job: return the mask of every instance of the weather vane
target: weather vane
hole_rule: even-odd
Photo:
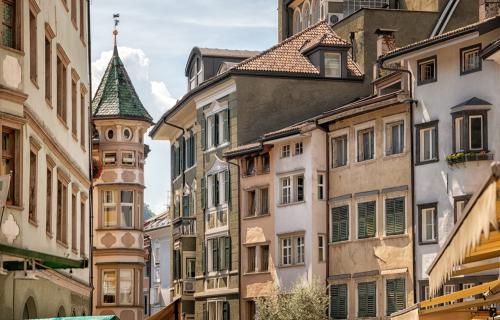
[[[119,19],[120,15],[119,13],[115,13],[114,15],[113,13],[114,25],[114,29],[113,33],[114,39],[114,46],[116,49],[116,40],[118,32],[117,27],[120,21]]]

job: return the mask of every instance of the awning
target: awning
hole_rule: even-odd
[[[179,303],[181,301],[179,297],[172,302],[167,306],[162,309],[158,312],[153,315],[149,316],[151,317],[146,318],[146,320],[176,320],[175,316],[177,315],[178,319],[181,319]]]
[[[464,213],[455,226],[443,247],[436,258],[431,265],[428,271],[431,295],[435,295],[444,283],[450,279],[453,275],[478,272],[498,268],[498,264],[487,260],[493,258],[500,257],[500,234],[499,230],[500,210],[500,201],[497,203],[497,190],[500,190],[500,181],[497,180],[500,176],[500,163],[496,162],[492,164],[492,175],[484,182],[482,186],[469,202],[464,210]],[[472,266],[466,265],[473,262]]]
[[[106,315],[104,316],[84,316],[66,317],[46,318],[37,320],[121,320],[115,315]]]
[[[37,268],[42,269],[46,268],[55,269],[71,269],[88,268],[88,259],[77,260],[53,255],[27,249],[20,248],[3,244],[0,244],[0,255],[4,256],[3,268],[11,271],[24,269],[24,263],[21,259],[34,259],[37,263]],[[14,259],[9,259],[10,256]]]

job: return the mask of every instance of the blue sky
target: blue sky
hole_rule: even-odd
[[[234,49],[263,50],[275,44],[277,40],[277,0],[185,0],[181,1],[169,0],[92,0],[91,5],[91,18],[93,91],[95,91],[111,56],[112,48],[113,13],[120,13],[120,20],[118,42],[119,52],[137,91],[143,103],[156,121],[167,110],[186,92],[186,81],[184,74],[186,60],[193,46]],[[155,213],[159,213],[166,209],[170,180],[169,147],[168,142],[147,140],[152,150],[146,162],[145,173],[146,185],[145,202],[149,204]]]

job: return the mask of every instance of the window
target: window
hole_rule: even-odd
[[[71,198],[71,237],[72,245],[71,247],[74,252],[76,252],[78,247],[77,246],[77,200],[76,193],[73,192]]]
[[[262,272],[267,272],[269,269],[269,245],[264,245],[260,246],[260,267],[259,271]]]
[[[256,247],[254,246],[247,248],[247,272],[249,273],[258,271],[256,269]]]
[[[210,301],[210,300],[203,304],[203,319],[210,320],[230,320],[230,311],[229,302],[225,301],[215,300]]]
[[[347,165],[348,153],[348,136],[346,135],[341,135],[343,136],[336,137],[331,139],[332,147],[331,145],[332,151],[332,167],[334,168],[343,166]]]
[[[453,122],[453,132],[454,152],[459,152],[480,151],[487,150],[487,132],[485,124],[487,121],[487,111],[464,111],[462,112],[457,112],[452,114]]]
[[[103,155],[103,164],[106,165],[115,165],[116,163],[116,152],[104,152]]]
[[[195,277],[195,264],[196,260],[193,258],[187,258],[186,261],[186,277],[189,279],[194,279]]]
[[[464,196],[460,196],[454,197],[454,222],[455,222],[462,217],[462,216],[464,209],[471,197],[470,195],[462,195]]]
[[[419,212],[420,242],[421,244],[432,243],[437,243],[438,236],[437,233],[438,230],[437,225],[437,202],[432,204],[427,204],[418,206]]]
[[[229,122],[229,110],[225,110],[211,115],[206,118],[205,133],[204,137],[202,137],[202,142],[205,136],[207,140],[206,142],[208,148],[214,148],[226,143],[230,141]]]
[[[318,200],[324,200],[325,198],[325,175],[321,173],[319,173],[318,176],[318,190],[317,188],[318,196]]]
[[[432,57],[417,61],[418,67],[417,71],[418,75],[418,85],[421,85],[437,81],[437,59],[435,55],[434,57]]]
[[[469,47],[460,49],[461,61],[461,75],[479,71],[482,69],[480,53],[481,49],[481,45],[480,44]]]
[[[371,201],[367,202],[362,202],[357,204],[358,210],[358,239],[374,237],[376,233],[376,201]]]
[[[65,63],[59,55],[57,57],[57,114],[60,119],[66,124],[67,118],[67,67]]]
[[[86,123],[86,110],[87,112],[85,101],[85,95],[83,91],[83,87],[81,87],[80,92],[81,90],[80,99],[80,143],[83,149],[85,150],[86,140],[85,138],[87,129]]]
[[[246,174],[247,176],[251,176],[251,175],[255,174],[255,159],[256,158],[250,157],[246,159]]]
[[[124,140],[129,141],[131,140],[133,135],[132,136],[132,132],[130,128],[124,128],[123,131],[123,136]]]
[[[397,198],[389,198],[385,199],[385,235],[397,235],[405,233],[405,197],[399,197]]]
[[[293,33],[295,34],[301,31],[302,27],[301,22],[301,16],[300,9],[298,8],[296,8],[293,15]]]
[[[358,317],[376,317],[376,282],[365,282],[363,283],[358,283]]]
[[[386,148],[386,155],[390,155],[399,154],[404,152],[404,121],[399,121],[395,122],[386,124],[386,136],[385,140]]]
[[[291,190],[290,177],[286,177],[281,179],[281,203],[284,204],[289,204],[291,201]]]
[[[472,150],[482,150],[483,148],[483,117],[480,115],[476,115],[472,116],[469,116],[469,149]]]
[[[257,212],[256,209],[257,205],[256,201],[257,201],[256,191],[254,190],[247,192],[247,199],[248,209],[247,216],[255,216]]]
[[[248,319],[251,320],[255,320],[256,316],[256,305],[255,301],[251,300],[246,302],[247,303],[247,307]]]
[[[331,242],[345,241],[349,239],[349,208],[348,204],[343,206],[335,207],[331,209]]]
[[[188,169],[194,166],[196,162],[196,157],[195,152],[196,146],[195,137],[193,132],[191,132],[189,137],[186,139],[185,152],[186,165],[186,169]]]
[[[208,195],[208,206],[209,208],[218,206],[227,203],[229,203],[231,195],[230,184],[230,173],[227,169],[226,171],[221,172],[207,176],[207,184],[206,191],[204,184],[205,180],[202,181],[202,196],[203,198],[206,192]],[[204,200],[202,197],[202,206],[204,207]]]
[[[79,4],[80,20],[80,37],[83,42],[84,40],[85,32],[84,27],[85,29],[85,23],[84,19],[85,15],[85,11],[84,0],[79,0]]]
[[[268,153],[262,155],[262,171],[267,173],[268,172],[270,171],[270,157]]]
[[[128,151],[126,152],[122,152],[122,164],[125,165],[130,166],[134,166],[135,164],[135,153],[132,151]]]
[[[443,286],[443,295],[447,295],[452,293],[455,292],[455,285],[451,284],[451,285],[448,284]],[[448,305],[453,304],[457,301],[453,301],[449,302],[445,302],[444,305]]]
[[[11,48],[16,48],[16,36],[17,38],[16,29],[16,0],[0,0],[0,11],[3,11],[0,17],[1,24],[0,25],[1,45]]]
[[[45,97],[47,101],[51,104],[52,102],[52,58],[51,37],[46,35],[45,38]]]
[[[462,152],[465,150],[464,147],[464,117],[456,117],[454,121],[454,125],[455,143],[455,152]]]
[[[71,20],[72,22],[75,26],[76,28],[77,20],[77,13],[76,0],[71,0]]]
[[[185,194],[182,198],[182,204],[183,208],[182,213],[183,217],[189,217],[191,212],[190,210],[191,204],[190,206],[191,202],[190,198],[191,198],[190,194]]]
[[[112,270],[104,270],[103,273],[103,285],[102,289],[103,293],[103,303],[106,304],[112,304],[116,303],[116,285],[117,287],[116,278],[116,271]]]
[[[305,264],[305,250],[304,235],[294,235],[292,236],[286,236],[280,237],[280,254],[281,252],[280,261],[280,265],[285,266],[301,264]]]
[[[295,201],[298,202],[304,201],[304,176],[302,175],[297,175],[299,176],[295,176],[295,194],[296,196]]]
[[[295,155],[298,155],[303,154],[303,142],[299,142],[295,143]]]
[[[37,52],[37,14],[32,10],[30,10],[29,17],[29,29],[30,31],[29,38],[30,66],[30,78],[35,84],[37,81],[37,61],[38,57]]]
[[[59,178],[57,184],[57,226],[56,239],[62,243],[67,245],[67,184]]]
[[[77,100],[77,83],[74,78],[73,80],[72,78],[71,85],[71,95],[72,113],[72,117],[71,115],[72,120],[71,124],[72,126],[71,128],[73,136],[76,140],[77,136]]]
[[[231,269],[231,239],[227,236],[222,237],[214,238],[207,240],[207,245],[206,249],[207,255],[207,264],[209,272],[213,272]]]
[[[121,217],[121,227],[128,228],[132,228],[133,226],[133,213],[134,199],[133,201],[134,192],[132,191],[122,191],[120,192],[121,196],[121,214],[120,219]]]
[[[120,297],[119,297],[121,305],[132,305],[133,303],[134,291],[133,293],[134,273],[134,269],[119,269],[120,281],[119,285],[120,291]]]
[[[333,319],[348,319],[348,289],[347,284],[338,284],[336,285],[330,285],[330,317]]]
[[[324,56],[325,62],[324,60],[325,66],[325,77],[337,77],[337,78],[341,77],[342,72],[341,71],[341,53],[325,52]]]
[[[52,234],[52,181],[53,183],[52,176],[52,169],[49,164],[47,162],[46,183],[46,233],[50,235]]]
[[[417,165],[432,162],[438,161],[438,122],[436,121],[426,123],[422,124],[416,126],[417,132],[416,138],[417,158]]]
[[[285,145],[281,147],[281,158],[286,158],[290,156],[290,145]]]
[[[80,255],[83,256],[85,255],[85,225],[86,217],[85,202],[82,198],[80,204]]]
[[[113,141],[114,135],[114,130],[112,129],[107,129],[106,132],[106,136],[107,140],[111,141],[112,139]]]
[[[319,262],[323,262],[326,261],[326,251],[325,240],[325,236],[323,235],[318,235],[318,260]]]
[[[103,221],[104,227],[112,227],[117,225],[118,223],[117,208],[116,203],[114,198],[115,194],[113,191],[103,191]]]
[[[260,213],[261,215],[268,214],[269,212],[269,189],[267,188],[261,188],[260,191]]]
[[[405,278],[398,278],[396,279],[386,279],[386,315],[389,316],[393,313],[402,310],[406,308],[406,299]]]
[[[193,61],[190,72],[189,77],[189,89],[191,90],[195,88],[200,85],[203,80],[202,67],[202,63],[200,58],[195,58]]]
[[[357,131],[358,141],[358,162],[374,159],[375,154],[374,145],[374,127],[365,129]]]
[[[20,172],[18,168],[20,168],[20,153],[18,152],[20,140],[20,130],[9,127],[4,124],[0,123],[1,139],[1,152],[0,175],[6,175],[11,174],[10,185],[7,197],[7,205],[19,205],[20,199],[20,188],[21,184],[19,180],[20,178]]]
[[[475,284],[473,283],[464,283],[463,286],[463,290],[469,289],[475,286]],[[473,301],[475,299],[474,296],[471,296],[463,298],[463,300],[464,302],[469,301]]]
[[[37,222],[37,185],[38,181],[37,176],[37,155],[35,151],[31,150],[29,159],[29,211],[28,209],[29,217],[29,221],[30,221],[36,224]]]

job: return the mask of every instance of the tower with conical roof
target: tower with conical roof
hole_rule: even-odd
[[[95,130],[92,152],[94,165],[93,176],[93,281],[94,288],[93,301],[93,315],[115,314],[124,320],[133,319],[143,319],[144,310],[143,291],[144,256],[143,245],[143,217],[144,161],[148,152],[148,148],[143,139],[145,133],[152,123],[152,118],[139,99],[122,61],[119,56],[116,41],[117,31],[115,26],[113,54],[98,88],[92,103],[92,119]]]

